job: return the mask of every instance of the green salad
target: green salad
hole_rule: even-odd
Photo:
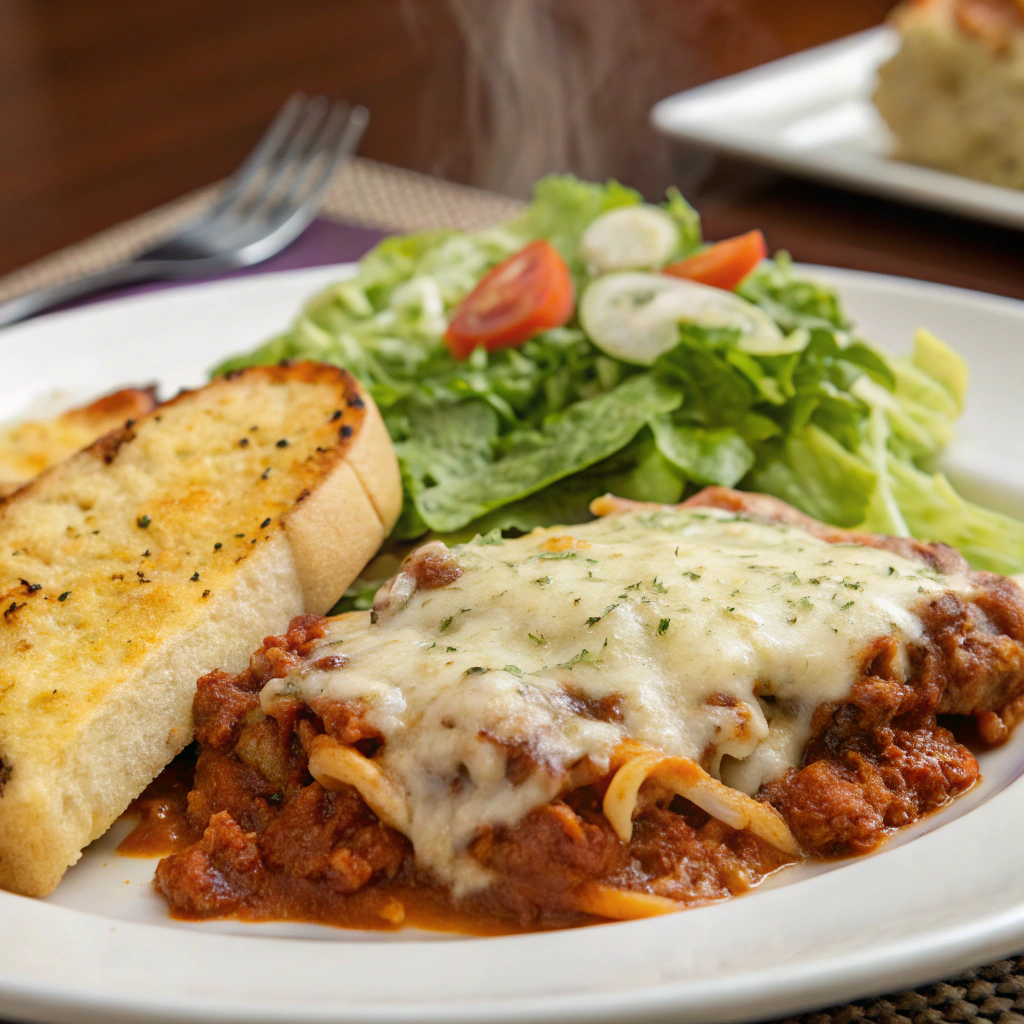
[[[1009,573],[1024,571],[1024,523],[963,500],[933,465],[962,409],[968,374],[963,359],[928,331],[918,331],[910,356],[892,357],[857,335],[833,289],[795,275],[787,253],[745,264],[749,236],[711,247],[703,245],[698,215],[676,191],[656,206],[624,186],[553,177],[538,182],[533,200],[519,217],[493,229],[475,232],[439,231],[387,238],[360,261],[357,273],[314,298],[287,332],[218,367],[215,373],[288,359],[313,359],[346,367],[364,382],[384,416],[398,455],[404,482],[404,507],[391,541],[410,541],[430,533],[448,539],[586,520],[591,499],[606,493],[668,503],[711,484],[768,492],[826,523],[941,541],[959,548],[974,567]],[[525,248],[563,269],[544,264],[518,278],[505,265]],[[493,318],[520,317],[511,333]]]

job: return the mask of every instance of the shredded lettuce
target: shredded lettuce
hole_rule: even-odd
[[[590,500],[609,491],[640,500],[671,503],[709,483],[766,491],[831,524],[943,541],[959,548],[974,566],[1008,573],[1024,571],[1024,523],[965,501],[934,468],[936,457],[950,441],[964,402],[969,372],[963,359],[928,331],[918,331],[910,357],[893,358],[858,336],[834,289],[797,275],[786,252],[762,262],[737,288],[737,294],[770,315],[786,337],[771,354],[759,354],[734,330],[680,324],[677,346],[644,371],[609,357],[593,344],[575,318],[516,347],[489,353],[480,347],[463,362],[453,359],[443,341],[449,319],[484,274],[533,239],[545,238],[557,247],[571,269],[579,297],[595,273],[580,257],[580,237],[591,222],[606,211],[643,202],[639,193],[614,182],[598,184],[557,175],[537,182],[532,203],[514,220],[489,230],[428,232],[388,238],[361,260],[355,275],[312,298],[290,329],[251,352],[224,362],[214,373],[287,359],[314,359],[345,367],[361,379],[381,410],[396,447],[404,483],[404,506],[391,541],[410,541],[429,533],[453,539],[587,519]],[[677,260],[703,246],[699,216],[674,189],[662,205],[678,228]],[[365,606],[369,590],[351,592],[346,606]]]

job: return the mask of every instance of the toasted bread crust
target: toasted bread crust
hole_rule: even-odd
[[[376,550],[399,514],[400,484],[397,465],[378,411],[350,374],[331,366],[300,364],[254,368],[179,396],[48,470],[0,504],[0,887],[31,895],[46,895],[88,842],[100,835],[191,736],[190,708],[196,677],[219,666],[237,672],[265,634],[281,631],[294,614],[326,611]]]
[[[126,421],[136,419],[151,411],[157,404],[155,387],[122,389],[103,396],[85,405],[70,409],[48,420],[26,420],[0,430],[0,498],[12,492],[39,473],[77,452],[108,432],[122,427]]]

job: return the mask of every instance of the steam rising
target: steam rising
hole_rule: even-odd
[[[418,0],[405,0],[404,11],[411,33],[421,41],[443,21],[445,31],[457,30],[463,38],[464,77],[453,97],[465,106],[458,139],[452,140],[453,148],[431,153],[433,173],[451,174],[454,147],[468,147],[469,177],[474,185],[513,195],[527,195],[533,181],[545,173],[566,171],[599,180],[614,176],[657,194],[671,181],[685,188],[703,176],[704,163],[672,169],[668,148],[646,124],[651,104],[665,95],[713,77],[718,66],[744,60],[744,53],[776,49],[773,39],[750,15],[744,0],[444,0],[452,21],[429,16]],[[434,87],[456,70],[437,45],[425,44],[423,55],[433,63]],[[429,90],[423,104],[425,117],[438,116],[443,90]]]

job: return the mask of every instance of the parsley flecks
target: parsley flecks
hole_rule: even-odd
[[[657,630],[657,634],[661,636],[665,635],[670,625],[671,620],[666,618],[660,620]]]
[[[198,571],[197,571],[190,577],[190,581],[195,582],[200,579],[200,575]]]
[[[540,636],[535,635],[532,633],[528,633],[528,637],[532,640],[538,645],[544,645],[547,643],[546,639],[542,633]]]
[[[619,605],[616,603],[605,608],[601,615],[596,616],[592,616],[587,619],[586,624],[589,628],[600,621],[605,616],[616,609]]]
[[[457,648],[453,646],[449,646],[446,648],[446,652],[449,653],[457,652]]]
[[[681,574],[685,577],[695,582],[701,580],[701,575],[693,571],[685,571]]]
[[[523,674],[523,670],[517,666],[511,664],[504,666],[504,671],[516,676],[520,678]]]
[[[264,529],[270,525],[271,521],[272,521],[270,517],[267,517],[261,523],[259,528]]]
[[[488,671],[486,668],[479,666],[472,666],[464,672],[464,676],[486,673]]]
[[[65,591],[58,596],[58,601],[62,602],[66,601],[69,596],[71,595],[71,591]]]
[[[145,514],[137,518],[137,526],[142,529],[145,529],[149,527],[152,521],[150,517]]]
[[[852,607],[855,602],[851,600],[839,606],[841,611],[845,611]]]
[[[790,572],[783,577],[783,582],[793,584],[799,584],[800,580],[798,576],[795,572]]]
[[[440,625],[439,632],[444,633],[451,625],[453,620],[453,616],[448,616]]]
[[[284,448],[288,446],[289,441],[288,443],[287,439],[282,438],[276,442],[276,447],[280,448]]]
[[[568,559],[577,557],[577,551],[568,550],[567,551],[551,552],[544,552],[536,556],[541,560],[545,560]]]
[[[562,663],[558,663],[556,667],[564,669],[571,670],[577,665],[584,663],[589,664],[597,664],[600,660],[585,648],[576,655],[567,661]]]
[[[535,583],[543,586],[551,583],[553,579],[549,576],[543,576],[545,577],[538,578],[533,581]]]

